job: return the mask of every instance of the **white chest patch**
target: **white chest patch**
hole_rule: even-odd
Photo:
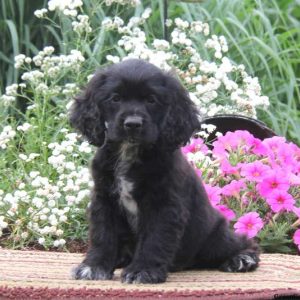
[[[135,231],[137,230],[138,218],[138,208],[137,203],[132,194],[134,187],[134,183],[127,179],[126,175],[132,163],[134,163],[137,158],[138,150],[138,146],[126,143],[121,146],[119,160],[115,171],[115,175],[117,179],[117,183],[119,195],[119,201],[120,205],[123,209],[126,215],[126,217],[131,228]]]
[[[133,183],[128,181],[123,177],[121,177],[120,180],[120,201],[122,206],[133,215],[137,215],[138,208],[137,207],[136,201],[133,198],[131,194],[131,193],[133,189]]]

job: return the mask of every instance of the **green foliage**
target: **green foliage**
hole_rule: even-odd
[[[0,53],[0,93],[4,90],[5,86],[9,85],[18,81],[19,72],[14,67],[14,56],[23,53],[29,55],[37,53],[39,48],[48,43],[52,43],[53,39],[50,32],[47,32],[43,26],[43,22],[40,20],[34,17],[33,12],[37,9],[45,5],[48,1],[44,0],[34,1],[22,0],[0,0],[0,30],[1,34]]]
[[[265,226],[263,231],[259,235],[260,242],[260,246],[265,252],[270,253],[284,253],[297,254],[296,247],[292,248],[291,245],[292,241],[288,235],[288,233],[290,230],[290,224],[288,223],[271,222]]]
[[[227,38],[231,52],[231,57],[235,62],[244,64],[249,72],[259,78],[264,94],[269,96],[272,106],[270,110],[261,112],[260,118],[268,123],[277,133],[295,141],[300,142],[299,132],[300,128],[300,80],[300,22],[298,18],[300,11],[297,1],[272,1],[248,0],[243,1],[235,0],[213,0],[204,2],[200,5],[193,5],[181,4],[187,19],[198,19],[207,21],[216,34],[223,34]]]

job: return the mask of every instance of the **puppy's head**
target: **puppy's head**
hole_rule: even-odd
[[[126,142],[144,145],[144,146],[156,144],[163,147],[174,149],[187,142],[195,129],[199,127],[197,111],[187,93],[178,80],[153,65],[142,60],[130,59],[109,67],[95,74],[82,94],[75,99],[70,118],[72,125],[80,131],[94,145],[101,146],[105,140],[122,143]]]

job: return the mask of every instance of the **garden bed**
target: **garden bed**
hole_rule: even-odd
[[[0,299],[57,299],[70,298],[74,299],[85,298],[129,298],[183,298],[196,297],[207,299],[269,299],[275,295],[300,295],[300,257],[296,256],[280,254],[262,254],[260,268],[252,273],[226,273],[215,271],[190,271],[171,273],[166,283],[155,285],[129,285],[120,283],[120,270],[116,270],[114,280],[110,281],[77,281],[71,280],[70,273],[71,269],[83,259],[83,254],[55,252],[3,250],[0,251]]]

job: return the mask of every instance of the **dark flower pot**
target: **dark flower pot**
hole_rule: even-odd
[[[273,130],[269,128],[262,122],[252,118],[240,115],[220,114],[221,115],[216,115],[212,117],[207,117],[202,120],[201,124],[212,124],[216,126],[216,131],[220,132],[224,134],[229,131],[246,130],[252,134],[253,136],[262,140],[268,138],[275,136],[277,134]],[[207,141],[210,142],[216,138],[215,133],[209,135]]]

